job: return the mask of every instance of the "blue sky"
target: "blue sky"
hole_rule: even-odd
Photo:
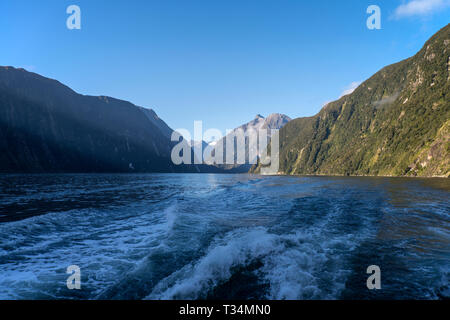
[[[256,114],[284,113],[293,118],[312,115],[318,112],[324,103],[334,100],[355,84],[366,79],[383,67],[415,54],[428,38],[449,22],[450,10],[449,0],[349,0],[345,1],[257,0],[164,0],[152,1],[54,0],[38,1],[2,0],[0,4],[0,65],[20,67],[60,81],[81,94],[106,95],[130,101],[135,104],[152,108],[173,128],[185,128],[192,130],[194,120],[202,120],[205,128],[231,129],[254,118]],[[73,3],[81,8],[81,30],[66,29],[66,8]],[[382,30],[368,30],[366,9],[373,3],[381,8]]]

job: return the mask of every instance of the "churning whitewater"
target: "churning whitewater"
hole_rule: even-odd
[[[246,175],[201,175],[150,174],[146,175],[3,175],[0,183],[0,299],[410,299],[434,299],[449,298],[450,254],[449,182],[445,179],[426,179],[295,177],[266,177]],[[371,265],[379,265],[382,276],[382,289],[373,291],[366,289],[367,269]],[[75,264],[81,269],[81,290],[68,290],[66,268]]]

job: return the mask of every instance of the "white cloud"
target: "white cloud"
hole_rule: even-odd
[[[338,99],[339,99],[346,95],[353,93],[356,89],[361,83],[362,82],[353,81],[355,82],[353,82],[345,88],[345,89],[341,94]],[[325,102],[322,104],[322,107],[326,107],[329,103],[336,101],[334,100],[330,100]]]
[[[322,107],[326,107],[329,103],[333,102],[333,100],[331,100],[324,102],[322,105]]]
[[[448,6],[450,6],[450,0],[410,0],[410,1],[399,6],[395,10],[394,14],[394,18],[400,19],[401,18],[415,16],[423,15],[427,15],[431,14]]]
[[[356,89],[361,83],[362,82],[352,82],[341,94],[339,98],[343,97],[344,96],[353,93]]]

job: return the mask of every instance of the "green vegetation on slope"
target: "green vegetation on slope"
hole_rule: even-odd
[[[450,104],[449,99],[450,87],[450,23],[432,37],[414,57],[384,68],[362,84],[351,94],[327,105],[314,117],[296,119],[288,123],[280,132],[280,173],[285,174],[353,175],[432,176],[449,176],[450,172],[449,154],[450,142]],[[255,173],[259,167],[252,168]]]

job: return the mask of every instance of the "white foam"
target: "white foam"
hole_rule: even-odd
[[[342,268],[343,261],[339,262],[340,254],[333,255],[335,248],[340,247],[350,251],[356,245],[348,235],[343,235],[341,239],[327,241],[325,236],[318,239],[319,231],[313,234],[296,233],[285,235],[277,235],[269,232],[266,228],[240,229],[232,231],[212,244],[204,256],[193,264],[189,264],[158,283],[147,299],[194,299],[203,298],[210,289],[227,280],[232,276],[233,268],[246,266],[259,258],[264,265],[256,271],[259,279],[269,284],[270,289],[266,298],[275,299],[301,299],[336,298],[343,288],[349,272]],[[324,279],[328,280],[328,287],[321,286],[320,281]],[[326,270],[325,264],[331,262],[331,269]]]
[[[153,250],[159,247],[176,220],[176,206],[171,206],[160,211],[140,214],[130,217],[123,211],[124,220],[120,212],[114,211],[77,210],[63,213],[52,213],[14,222],[0,224],[0,261],[16,260],[16,263],[0,263],[0,298],[9,299],[29,298],[28,293],[43,291],[45,298],[57,287],[64,288],[67,266],[75,264],[79,266],[84,273],[83,286],[89,289],[95,295],[116,282],[125,273],[130,271]]]
[[[268,234],[264,228],[257,228],[253,229],[242,229],[230,232],[227,236],[218,240],[211,246],[206,255],[194,264],[188,265],[161,281],[146,299],[195,299],[209,288],[213,287],[221,281],[228,279],[231,275],[231,268],[238,266],[245,266],[253,260],[267,255],[277,250],[277,236]]]

